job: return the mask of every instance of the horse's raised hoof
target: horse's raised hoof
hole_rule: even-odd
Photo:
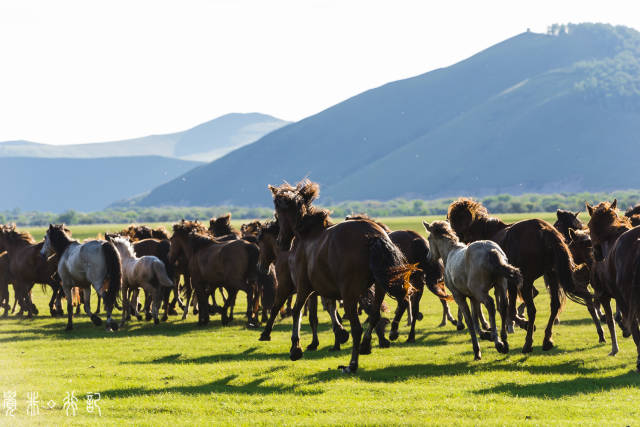
[[[513,334],[515,332],[514,329],[513,322],[510,322],[506,327],[508,335],[509,334]]]
[[[446,326],[446,322],[447,323],[446,320],[443,321],[439,324],[436,326],[440,328],[441,327],[442,327]]]
[[[491,332],[489,331],[481,330],[479,333],[479,335],[482,340],[489,341],[493,341]]]
[[[93,314],[92,313],[91,320],[95,326],[99,326],[102,325],[102,321],[97,315]]]
[[[271,339],[270,334],[263,331],[260,336],[259,339],[259,341],[271,341]]]
[[[533,348],[532,342],[525,342],[525,345],[523,346],[522,353],[524,354],[533,352],[532,351],[532,346]]]
[[[366,355],[371,354],[372,350],[371,341],[370,339],[368,340],[364,340],[362,341],[360,346],[359,353],[362,355]]]
[[[349,338],[349,333],[344,329],[338,329],[338,330],[335,334],[339,344],[343,344],[347,342]]]
[[[461,331],[465,329],[465,326],[463,322],[459,322],[456,326],[457,331]]]
[[[156,318],[154,318],[154,324],[157,325],[161,322],[159,320],[156,316]]]
[[[543,341],[543,345],[542,347],[543,351],[547,351],[551,350],[554,346],[554,344],[552,340],[550,339]]]
[[[38,315],[39,313],[39,311],[35,305],[33,307],[33,314]]]
[[[184,312],[181,318],[181,320],[185,320],[187,317],[187,312]]]
[[[299,347],[292,347],[290,351],[290,358],[292,361],[296,361],[302,358],[303,354],[303,352],[301,348]]]
[[[631,334],[627,329],[623,329],[622,332],[623,338],[627,338],[631,336]]]
[[[389,334],[389,339],[392,341],[394,341],[398,339],[399,337],[399,333],[397,329],[392,329]]]
[[[382,348],[389,348],[390,346],[390,341],[384,338],[379,340],[379,347]]]
[[[415,315],[416,320],[419,321],[423,320],[423,314],[421,312],[417,312]]]
[[[354,366],[349,365],[349,366],[340,365],[338,368],[339,369],[344,373],[346,374],[355,373],[357,370],[357,366],[354,365]]]
[[[507,354],[509,350],[508,344],[505,342],[499,342],[497,343],[496,344],[496,349],[499,353],[503,354]]]
[[[311,342],[306,348],[307,351],[316,351],[319,345],[319,342],[315,341]]]

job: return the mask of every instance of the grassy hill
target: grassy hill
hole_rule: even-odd
[[[640,183],[634,153],[640,141],[640,34],[628,28],[596,24],[569,25],[568,32],[552,35],[524,32],[454,65],[367,91],[306,119],[274,131],[257,141],[157,188],[137,202],[142,205],[205,205],[212,204],[261,205],[270,203],[266,184],[297,180],[306,176],[323,184],[323,203],[352,200],[416,197],[427,199],[464,193],[477,196],[506,192],[594,191],[637,187]]]
[[[149,156],[154,155],[200,161],[210,161],[253,141],[278,128],[287,124],[287,122],[268,115],[253,113],[242,114],[233,113],[225,115],[182,132],[160,135],[154,135],[138,138],[112,142],[65,145],[54,145],[42,144],[26,141],[9,141],[0,143],[0,157],[38,157],[93,158],[104,157]]]

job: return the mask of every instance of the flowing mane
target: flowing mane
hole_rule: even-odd
[[[278,235],[279,231],[279,225],[277,221],[273,220],[269,221],[268,221],[261,225],[259,229],[257,239],[261,239],[262,235],[265,234],[270,234],[276,236]]]
[[[620,216],[617,214],[616,203],[602,202],[594,207],[587,206],[591,217],[589,221],[588,226],[591,232],[592,238],[596,237],[600,242],[615,237],[632,228],[631,220],[625,216]]]
[[[241,234],[237,230],[232,227],[231,222],[231,213],[226,213],[226,214],[216,218],[211,218],[209,222],[209,232],[214,236],[219,237],[232,234],[237,235]]]
[[[450,225],[447,221],[434,221],[430,226],[429,233],[440,239],[445,239],[449,240],[454,244],[460,243],[459,238],[453,230]]]
[[[137,258],[133,246],[128,238],[115,235],[117,236],[107,236],[107,240],[111,241],[116,247],[119,251],[121,247],[126,253],[127,253],[129,257],[134,259]]]
[[[57,254],[61,255],[71,243],[78,242],[70,237],[66,228],[63,224],[59,225],[50,225],[47,233],[52,247]]]
[[[469,198],[460,198],[449,206],[447,217],[453,230],[462,240],[468,242],[479,239],[486,239],[508,225],[498,218],[490,216],[486,208],[479,202]],[[471,233],[474,238],[469,238]]]
[[[9,241],[30,244],[35,244],[36,242],[30,233],[25,231],[17,231],[15,223],[10,225],[6,225],[2,227],[1,232]]]
[[[287,208],[295,207],[299,219],[296,225],[296,231],[301,234],[307,234],[319,228],[326,228],[333,225],[330,216],[330,210],[316,208],[312,204],[319,194],[319,185],[304,178],[295,188],[286,182],[278,187],[270,187],[273,193],[274,203],[275,207],[281,206]]]
[[[173,232],[188,234],[192,231],[196,231],[198,233],[203,234],[207,234],[208,232],[207,228],[197,220],[193,221],[183,219],[180,223],[173,224]]]

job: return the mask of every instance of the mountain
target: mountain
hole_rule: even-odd
[[[0,210],[6,210],[18,207],[23,210],[35,210],[53,212],[60,212],[71,209],[87,212],[102,209],[115,200],[131,197],[149,190],[160,183],[168,181],[202,163],[152,156],[139,156],[137,157],[115,157],[90,159],[46,158],[0,158],[0,182],[5,183],[0,200]]]
[[[570,25],[555,34],[521,33],[454,65],[367,91],[301,121],[281,128],[249,144],[161,186],[136,202],[140,205],[206,205],[226,203],[241,205],[268,205],[271,199],[265,185],[297,180],[306,176],[322,185],[322,202],[403,197],[431,198],[464,194],[478,196],[502,192],[522,193],[640,188],[637,165],[640,137],[640,33],[629,28],[598,24]]]
[[[154,135],[138,138],[112,142],[62,145],[51,145],[25,141],[14,141],[0,142],[0,157],[39,157],[92,158],[107,157],[148,156],[153,155],[199,161],[211,161],[231,151],[256,140],[270,132],[289,123],[268,115],[256,113],[239,114],[231,113],[220,117],[185,131],[161,135]]]

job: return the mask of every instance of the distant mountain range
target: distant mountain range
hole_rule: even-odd
[[[51,145],[25,141],[14,141],[0,142],[0,157],[92,158],[138,156],[159,156],[199,161],[211,161],[231,151],[256,140],[268,133],[287,124],[287,122],[268,115],[253,113],[243,114],[233,113],[225,115],[182,132],[160,135],[154,135],[138,138],[112,142],[62,145]]]
[[[169,205],[270,205],[270,196],[265,185],[298,180],[306,176],[322,185],[322,202],[403,197],[432,198],[465,194],[477,196],[506,192],[606,191],[613,189],[640,188],[638,168],[640,141],[640,33],[629,28],[597,24],[579,24],[553,35],[526,32],[508,39],[454,65],[367,91],[306,119],[281,128],[208,164],[198,167],[136,199],[134,203],[144,206]]]

